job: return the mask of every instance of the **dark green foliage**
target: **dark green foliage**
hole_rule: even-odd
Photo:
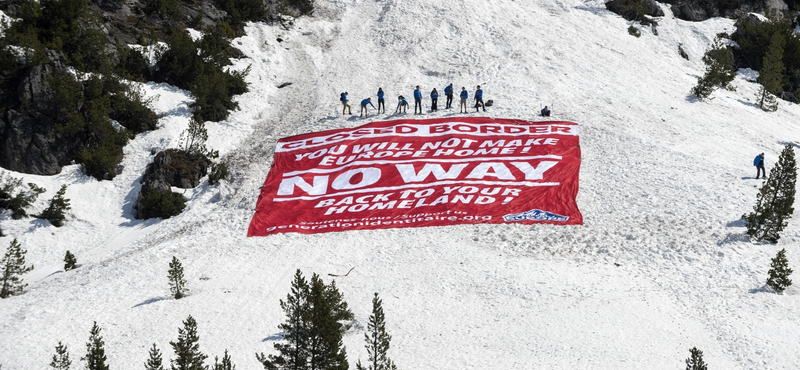
[[[186,130],[180,134],[179,144],[180,150],[193,157],[210,158],[214,158],[218,157],[218,152],[210,150],[205,146],[208,139],[207,129],[205,128],[205,124],[202,118],[194,115],[190,120],[189,124]]]
[[[64,271],[69,271],[76,268],[76,265],[77,261],[75,256],[68,250],[67,249],[64,259],[65,264],[64,267]]]
[[[637,37],[637,38],[641,36],[641,33],[638,28],[637,28],[632,25],[628,27],[628,33],[633,36]]]
[[[707,370],[707,367],[703,359],[703,352],[694,347],[690,351],[690,357],[686,359],[686,370]]]
[[[129,47],[118,42],[117,44],[117,48],[119,55],[119,63],[117,64],[115,72],[126,79],[133,80],[143,80],[149,77],[149,66],[148,62],[142,53],[137,49]]]
[[[327,285],[314,273],[310,282],[306,281],[298,269],[292,283],[291,292],[285,301],[280,301],[281,307],[286,315],[287,321],[278,326],[284,333],[284,342],[275,343],[274,347],[278,353],[267,356],[262,353],[256,356],[266,369],[310,369],[319,370],[348,369],[346,353],[342,343],[342,334],[350,327],[341,323],[352,319],[353,315],[334,283]]]
[[[6,298],[21,293],[27,284],[22,283],[21,275],[33,270],[34,265],[25,266],[25,254],[28,252],[22,249],[17,239],[13,239],[2,260],[0,260],[0,298]]]
[[[314,0],[285,0],[286,5],[295,9],[299,11],[301,15],[312,15],[314,10]]]
[[[53,355],[50,367],[57,370],[69,370],[71,363],[66,345],[62,345],[60,341],[56,347],[56,354]]]
[[[89,340],[86,344],[87,352],[85,356],[80,359],[86,362],[86,370],[109,370],[109,367],[106,363],[107,359],[104,348],[104,342],[100,334],[101,329],[95,321],[90,332],[90,336]]]
[[[71,208],[69,199],[64,198],[67,187],[65,184],[60,189],[50,201],[48,207],[39,214],[35,215],[33,217],[44,219],[50,222],[54,226],[61,227],[66,219],[65,212]]]
[[[184,271],[182,265],[178,259],[174,255],[173,258],[169,265],[168,276],[170,290],[176,300],[184,297],[186,291],[185,286],[186,282],[184,278]]]
[[[685,50],[683,49],[682,44],[679,44],[678,47],[678,51],[680,56],[685,59],[689,61],[689,57]]]
[[[691,93],[701,99],[705,99],[710,96],[715,87],[719,86],[730,89],[730,83],[735,78],[736,72],[733,65],[733,61],[729,51],[722,43],[722,39],[716,37],[710,49],[707,51],[702,59],[706,66],[706,71],[704,75],[698,79],[697,85],[691,89]]]
[[[222,362],[219,362],[219,358],[215,357],[215,363],[212,368],[211,370],[235,370],[236,366],[232,364],[232,362],[227,350],[227,348],[224,353],[224,355],[222,359]]]
[[[768,241],[772,243],[777,243],[780,237],[780,233],[786,226],[794,210],[795,188],[797,173],[794,152],[790,144],[785,146],[775,167],[771,169],[769,177],[760,190],[757,196],[757,203],[754,212],[741,216],[746,221],[747,235],[759,241]]]
[[[365,347],[369,355],[367,366],[362,366],[360,359],[356,365],[357,370],[396,370],[396,366],[393,361],[389,358],[387,353],[390,347],[391,336],[386,332],[385,325],[385,315],[382,306],[382,302],[379,298],[378,293],[375,293],[372,303],[373,303],[372,313],[369,319],[367,330],[365,334]]]
[[[149,357],[145,365],[145,370],[164,370],[162,363],[162,355],[161,353],[154,342],[149,352]]]
[[[211,186],[217,184],[221,180],[227,178],[229,173],[228,168],[226,163],[222,162],[218,163],[214,163],[211,167],[209,175],[208,182]]]
[[[185,207],[185,200],[182,195],[178,193],[154,191],[140,196],[138,203],[137,218],[141,219],[156,218],[160,218],[167,219],[173,216],[180,214]]]
[[[227,22],[232,26],[238,29],[241,29],[246,21],[254,21],[263,20],[267,15],[267,11],[262,0],[215,0],[214,2],[216,6],[227,13]]]
[[[793,271],[792,269],[788,267],[788,261],[785,254],[785,249],[783,249],[777,253],[776,257],[771,260],[771,267],[768,273],[767,285],[774,290],[781,293],[793,283],[789,277]]]
[[[194,318],[190,315],[183,323],[185,328],[179,330],[178,340],[170,343],[173,348],[176,358],[171,361],[171,370],[206,370],[203,361],[208,357],[199,351],[199,337],[197,333],[197,324]]]
[[[758,93],[758,105],[762,110],[771,112],[776,111],[778,106],[777,99],[773,96],[779,95],[783,88],[783,72],[785,68],[782,59],[783,59],[784,47],[786,43],[785,36],[780,33],[774,33],[769,46],[763,60],[763,66],[760,73],[758,82],[762,83],[762,87]]]
[[[144,10],[146,14],[155,15],[167,15],[171,19],[177,20],[181,18],[181,14],[178,8],[178,0],[144,0],[143,2],[145,6]]]
[[[39,195],[47,191],[33,183],[27,183],[27,189],[22,186],[22,179],[9,176],[4,172],[0,172],[0,210],[11,210],[13,219],[20,219],[28,216],[26,209],[35,202]]]
[[[109,111],[109,117],[114,120],[131,132],[135,134],[156,129],[159,117],[152,109],[152,99],[145,99],[143,89],[137,85],[131,83],[127,83],[112,76],[103,79],[104,87],[104,93],[109,95],[110,104]]]

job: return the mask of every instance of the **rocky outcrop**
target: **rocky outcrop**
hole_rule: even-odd
[[[715,17],[721,17],[737,19],[750,13],[763,13],[765,9],[771,9],[786,10],[789,8],[783,0],[744,0],[737,4],[730,2],[714,0],[701,1],[691,0],[663,0],[664,3],[670,4],[670,8],[676,18],[691,21],[703,21]]]
[[[655,0],[611,0],[605,4],[607,9],[617,14],[630,21],[637,21],[644,25],[649,25],[653,23],[651,19],[645,16],[654,17],[659,17],[664,16],[663,10],[661,8]]]
[[[153,163],[149,164],[141,181],[143,184],[138,197],[136,206],[137,212],[136,218],[148,218],[152,215],[165,218],[164,214],[171,215],[175,212],[160,213],[158,209],[152,209],[163,205],[168,208],[174,207],[174,203],[170,199],[182,196],[171,192],[171,187],[194,188],[200,184],[200,179],[207,174],[211,163],[207,158],[190,155],[186,152],[173,149],[169,149],[156,154]],[[154,205],[152,200],[154,196],[163,200]]]
[[[35,113],[26,115],[14,110],[8,110],[0,119],[0,167],[14,171],[42,175],[53,175],[61,172],[61,164],[56,151],[56,135],[53,122],[49,117]]]

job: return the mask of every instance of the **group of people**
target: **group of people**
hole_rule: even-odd
[[[378,105],[377,109],[372,103],[371,98],[363,99],[360,104],[361,109],[360,116],[368,115],[368,106],[378,110],[378,113],[385,112],[385,94],[381,87],[377,91]],[[474,108],[478,111],[482,110],[486,111],[483,99],[483,92],[479,84],[474,94]],[[423,97],[419,86],[416,87],[413,93],[415,107],[414,108],[415,114],[422,114],[422,101]],[[454,88],[452,83],[451,83],[443,89],[446,97],[446,105],[445,109],[451,109],[454,95]],[[467,113],[467,102],[469,95],[465,87],[462,87],[460,94],[460,109],[459,113]],[[396,113],[406,112],[409,104],[405,97],[400,94],[395,112]],[[352,114],[347,92],[343,92],[340,97],[343,107],[343,114]],[[430,93],[432,112],[438,111],[438,103],[439,93],[435,87]]]

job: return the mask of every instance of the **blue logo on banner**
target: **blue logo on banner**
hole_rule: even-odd
[[[544,211],[537,209],[532,210],[516,214],[512,214],[503,216],[503,218],[506,222],[519,221],[529,220],[540,221],[567,221],[569,218],[569,216],[564,216]]]

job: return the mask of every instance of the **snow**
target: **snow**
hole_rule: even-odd
[[[24,277],[29,284],[25,294],[0,301],[0,362],[5,370],[46,367],[59,340],[68,346],[76,368],[94,320],[101,326],[109,363],[116,369],[140,369],[153,342],[170,358],[180,323],[190,314],[198,320],[201,350],[213,358],[227,350],[241,369],[259,369],[254,352],[270,353],[283,317],[278,301],[286,297],[294,270],[321,275],[351,273],[335,280],[360,323],[344,337],[351,364],[367,356],[362,341],[374,291],[381,294],[392,344],[390,355],[400,368],[467,369],[589,368],[594,369],[683,369],[691,347],[702,349],[709,367],[717,369],[795,369],[800,359],[800,304],[797,287],[778,295],[764,288],[771,257],[784,247],[791,265],[799,259],[800,226],[792,219],[778,245],[750,243],[739,216],[752,210],[760,182],[753,179],[752,157],[764,151],[770,169],[785,144],[797,145],[799,106],[781,100],[777,113],[763,113],[752,103],[758,87],[747,72],[734,80],[735,91],[716,90],[711,101],[699,102],[688,93],[704,70],[701,57],[717,33],[733,31],[733,21],[723,18],[694,23],[674,19],[667,7],[655,34],[645,26],[639,39],[627,34],[628,23],[597,0],[463,0],[459,2],[338,0],[317,2],[316,16],[296,18],[292,27],[254,22],[234,43],[248,58],[234,61],[235,71],[251,67],[248,93],[237,98],[240,108],[224,121],[207,123],[210,144],[231,167],[231,178],[218,186],[203,185],[183,192],[189,200],[184,214],[165,220],[136,220],[131,216],[142,173],[156,151],[175,147],[189,120],[190,93],[164,84],[144,84],[162,118],[158,130],[139,135],[125,148],[124,171],[112,181],[95,181],[73,164],[54,176],[12,175],[48,188],[31,211],[38,212],[64,183],[72,206],[65,227],[55,228],[43,220],[2,218],[3,246],[18,238],[36,269]],[[495,103],[485,115],[533,120],[542,105],[550,105],[554,119],[580,123],[583,159],[578,200],[585,226],[471,225],[246,238],[246,230],[277,139],[305,132],[347,127],[406,115],[340,116],[338,94],[347,90],[354,102],[384,88],[391,109],[393,96],[444,87],[451,82],[472,92],[478,83]],[[166,275],[172,255],[182,261],[191,294],[180,301],[170,298]],[[64,251],[75,253],[80,268],[63,273]],[[458,114],[443,110],[424,117],[450,117]],[[687,61],[678,54],[679,43],[691,58]]]

